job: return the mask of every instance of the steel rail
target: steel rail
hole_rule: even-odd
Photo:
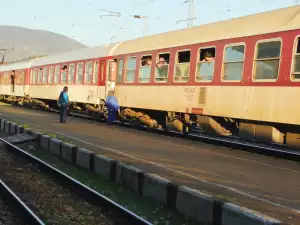
[[[38,217],[12,190],[1,180],[0,181],[0,194],[5,201],[8,201],[18,209],[18,211],[22,212],[22,219],[24,219],[24,222],[28,224],[37,225],[44,225],[44,224]]]
[[[289,148],[283,145],[276,144],[270,143],[263,143],[254,141],[242,140],[235,136],[228,137],[224,137],[202,134],[189,134],[185,135],[179,132],[173,131],[166,131],[162,129],[157,129],[152,132],[167,136],[181,138],[187,140],[197,141],[201,141],[207,143],[226,147],[233,148],[237,150],[241,150],[246,152],[255,153],[268,156],[272,156],[278,158],[285,159],[298,162],[300,161],[300,152]],[[146,130],[146,127],[144,126],[137,127],[131,124],[124,122],[116,121],[113,123],[125,127],[137,130],[141,130],[142,129]],[[77,113],[72,113],[71,111],[70,116],[77,118],[85,119],[89,120],[93,120],[91,116]],[[54,113],[59,113],[59,111],[53,108],[52,111],[47,111]],[[35,108],[29,108],[33,109],[40,110]]]
[[[20,155],[25,158],[32,163],[37,164],[40,170],[49,173],[62,182],[63,185],[68,185],[69,188],[73,189],[78,195],[95,203],[102,206],[106,210],[113,211],[122,215],[122,217],[127,219],[133,223],[130,224],[143,225],[152,225],[152,224],[119,204],[99,193],[71,177],[66,174],[43,161],[18,147],[12,144],[1,138],[0,137],[0,141],[4,143],[4,147],[6,147],[10,151],[15,154]]]

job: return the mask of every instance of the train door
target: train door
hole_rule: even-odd
[[[98,88],[97,89],[97,100],[98,104],[102,101],[100,100],[105,98],[105,76],[104,78],[105,70],[105,65],[106,61],[102,60],[99,61],[96,61],[95,66],[96,64],[95,69],[97,69],[97,75],[95,76],[98,76],[97,81]]]
[[[107,98],[109,90],[110,91],[114,91],[115,90],[116,74],[116,69],[117,65],[115,61],[111,60],[112,61],[107,61],[107,68],[105,88],[105,95]]]

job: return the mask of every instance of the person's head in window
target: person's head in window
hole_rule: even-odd
[[[208,61],[213,61],[214,60],[214,56],[213,58],[211,52],[206,52],[204,53],[204,57],[203,61],[210,62]]]

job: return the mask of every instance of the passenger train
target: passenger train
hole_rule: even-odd
[[[0,94],[5,101],[15,101],[19,104],[34,102],[49,108],[55,107],[58,96],[64,86],[69,86],[69,97],[72,102],[72,110],[87,111],[94,117],[106,117],[105,99],[111,91],[117,98],[121,107],[120,120],[143,124],[152,128],[162,127],[166,129],[172,127],[186,134],[192,131],[195,124],[201,127],[205,132],[228,136],[235,135],[246,139],[283,144],[296,148],[300,148],[300,101],[296,100],[300,97],[300,5],[199,26],[96,47],[77,50],[0,65]]]

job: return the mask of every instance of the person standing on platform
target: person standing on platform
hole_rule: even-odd
[[[108,120],[107,118],[108,124],[112,124],[116,119],[117,116],[120,112],[120,107],[118,103],[117,99],[114,95],[114,93],[113,91],[109,91],[108,93],[108,97],[107,97],[105,105],[108,109]]]
[[[58,101],[58,103],[60,107],[60,123],[66,123],[66,120],[68,108],[69,103],[68,88],[66,85],[63,90],[60,94]]]

